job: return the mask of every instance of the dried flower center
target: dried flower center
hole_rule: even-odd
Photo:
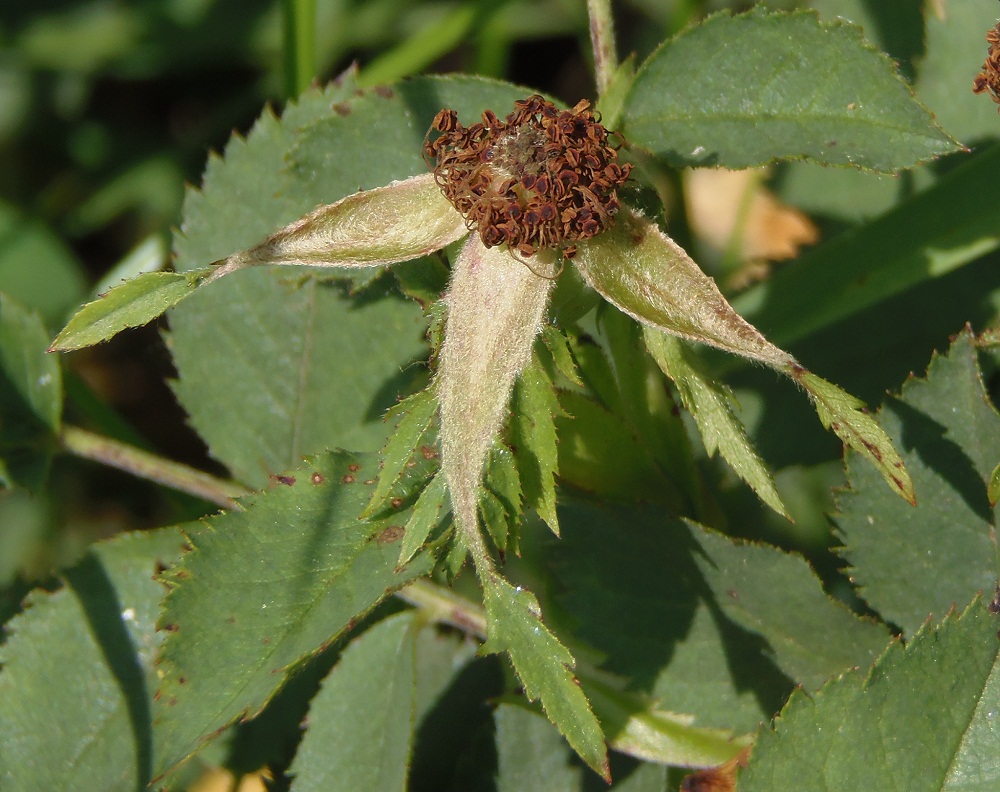
[[[988,54],[983,66],[983,71],[974,79],[973,90],[976,94],[985,92],[989,93],[994,102],[1000,104],[1000,21],[995,28],[987,32],[986,38],[989,45]]]
[[[528,257],[545,248],[560,249],[568,259],[576,253],[575,241],[588,239],[610,228],[620,207],[616,191],[628,178],[632,165],[617,163],[617,150],[609,143],[609,133],[597,120],[584,99],[571,110],[563,112],[538,95],[515,102],[515,108],[502,123],[492,111],[484,111],[481,122],[464,128],[454,110],[444,109],[435,118],[424,146],[424,156],[433,162],[435,178],[445,196],[465,218],[469,229],[478,233],[487,247],[506,245]],[[441,133],[431,141],[433,132]]]

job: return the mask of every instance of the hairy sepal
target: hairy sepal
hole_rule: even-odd
[[[477,511],[482,473],[490,448],[501,427],[509,397],[518,376],[530,362],[533,342],[540,329],[554,281],[538,275],[554,269],[554,254],[540,253],[524,263],[504,247],[486,248],[477,235],[472,235],[456,260],[446,301],[448,314],[437,379],[441,420],[441,462],[450,494],[456,523],[474,546],[479,545]]]
[[[612,304],[641,323],[686,339],[709,344],[745,358],[760,362],[785,373],[796,363],[793,357],[771,343],[732,308],[719,291],[713,279],[705,275],[685,251],[662,232],[655,224],[634,211],[623,208],[611,230],[581,244],[574,261],[586,282]]]
[[[361,267],[385,265],[417,258],[446,246],[467,233],[464,219],[441,194],[432,174],[423,174],[379,188],[358,192],[330,205],[324,205],[271,235],[260,244],[226,259],[212,275],[213,279],[245,267],[261,265],[281,265],[335,267]]]

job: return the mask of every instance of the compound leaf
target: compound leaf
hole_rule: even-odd
[[[143,273],[114,287],[94,301],[86,304],[75,314],[51,344],[50,351],[69,351],[97,344],[110,338],[125,329],[145,325],[192,294],[211,273],[208,268],[186,273],[162,272]]]
[[[534,596],[525,589],[513,586],[491,570],[482,575],[485,607],[488,621],[488,638],[481,650],[486,653],[507,652],[529,700],[540,700],[547,716],[566,738],[570,745],[595,772],[610,781],[606,748],[600,726],[571,670],[575,663],[573,656],[541,622],[540,609]]]

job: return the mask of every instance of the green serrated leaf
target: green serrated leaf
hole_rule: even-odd
[[[776,663],[791,679],[811,690],[818,688],[833,676],[851,668],[868,667],[884,649],[892,636],[884,625],[860,619],[825,593],[820,580],[801,557],[765,545],[736,542],[719,534],[692,527],[692,534],[702,551],[693,557],[722,611],[734,622],[766,639]]]
[[[38,590],[29,596],[27,609],[7,625],[8,640],[0,650],[0,782],[5,790],[77,790],[83,787],[107,790],[142,790],[150,780],[156,745],[150,715],[156,680],[154,657],[164,636],[154,627],[164,589],[153,577],[159,565],[170,565],[180,556],[184,538],[177,528],[124,535],[93,546],[79,564],[64,574],[66,586],[54,593]]]
[[[571,764],[565,742],[555,728],[544,718],[524,707],[513,704],[501,704],[493,714],[496,730],[497,766],[496,792],[525,792],[531,790],[551,792],[579,792],[582,780],[582,768]]]
[[[519,553],[519,528],[523,514],[523,491],[516,459],[509,449],[497,440],[491,449],[486,468],[483,496],[484,501],[482,507],[484,515],[491,515],[486,521],[486,526],[500,549]]]
[[[586,281],[607,300],[622,311],[643,324],[687,339],[711,345],[737,355],[783,371],[794,362],[792,357],[766,340],[758,331],[735,312],[719,291],[712,279],[705,275],[688,254],[661,231],[655,224],[631,210],[622,209],[612,229],[580,244],[574,262]]]
[[[809,393],[823,426],[834,432],[847,446],[861,454],[873,464],[893,491],[912,505],[916,503],[916,495],[913,483],[903,461],[889,437],[860,400],[840,388],[810,372],[800,369],[792,373],[793,378]]]
[[[522,374],[514,390],[512,412],[509,425],[512,446],[515,450],[514,457],[524,494],[525,506],[534,509],[557,537],[559,530],[556,508],[555,475],[558,465],[557,440],[554,419],[560,412],[559,403],[551,382],[536,357],[533,362]]]
[[[146,324],[194,293],[212,272],[208,268],[186,273],[162,272],[144,273],[113,288],[94,302],[84,305],[71,319],[51,344],[50,351],[69,351],[93,345],[107,340],[125,329]]]
[[[60,428],[63,402],[61,366],[58,359],[46,354],[48,334],[39,315],[27,309],[8,296],[0,293],[0,485],[34,490],[42,486],[46,478]]]
[[[628,425],[618,416],[582,394],[570,391],[559,392],[559,400],[563,415],[556,417],[560,479],[581,489],[612,500],[641,501],[655,500],[673,508],[684,502],[678,488],[658,470],[646,447],[637,441]]]
[[[483,527],[501,553],[505,553],[514,540],[511,534],[512,527],[509,514],[503,503],[497,495],[488,489],[484,488],[479,497],[479,514],[481,518]]]
[[[410,298],[416,300],[426,311],[434,302],[438,300],[447,287],[449,271],[439,256],[430,256],[417,261],[403,262],[393,267],[391,271],[397,282],[401,291]]]
[[[388,423],[393,423],[394,429],[382,451],[382,464],[377,483],[370,501],[361,516],[365,518],[372,515],[384,502],[403,473],[407,464],[417,451],[421,441],[430,426],[438,405],[433,389],[427,388],[405,399],[389,409],[384,419]]]
[[[411,762],[416,728],[425,710],[472,657],[471,645],[436,636],[433,630],[421,629],[422,621],[411,611],[381,621],[350,644],[312,702],[308,717],[308,728],[289,771],[295,778],[292,789],[299,792],[339,789],[364,790],[374,792],[405,792]]]
[[[888,57],[863,40],[860,29],[841,21],[822,23],[814,12],[778,13],[759,7],[743,15],[716,14],[665,43],[641,66],[625,104],[623,132],[627,140],[675,166],[710,165],[738,169],[785,158],[808,158],[818,162],[891,172],[957,149],[955,142],[935,123],[929,112],[915,101]]]
[[[446,483],[443,475],[438,473],[423,490],[414,505],[411,515],[404,528],[404,535],[397,564],[397,569],[401,568],[410,561],[427,540],[435,526],[439,524],[444,509],[448,502]]]
[[[469,555],[469,550],[463,534],[457,531],[451,531],[450,542],[447,548],[443,565],[448,577],[450,583],[457,577],[464,566]]]
[[[205,439],[213,455],[245,483],[263,487],[269,474],[298,466],[302,457],[334,446],[374,451],[384,443],[388,430],[379,418],[399,397],[426,385],[426,368],[412,364],[426,357],[425,322],[420,307],[385,289],[386,281],[377,282],[361,299],[350,299],[337,284],[299,276],[284,268],[251,268],[224,278],[172,310],[169,342],[180,377],[174,388],[195,429]],[[428,170],[420,155],[421,141],[435,114],[446,104],[466,116],[480,113],[488,103],[503,108],[524,95],[524,89],[478,77],[419,78],[397,87],[355,95],[352,85],[309,91],[284,111],[281,121],[266,111],[245,141],[236,137],[226,148],[225,159],[210,159],[201,189],[187,194],[181,234],[175,240],[177,268],[192,269],[247,248],[321,204],[328,204],[364,188],[375,188]],[[304,269],[294,273],[328,272]]]
[[[718,451],[738,476],[754,490],[763,502],[779,514],[791,519],[778,493],[771,473],[754,448],[745,428],[736,415],[733,396],[723,383],[712,379],[702,368],[696,358],[680,340],[658,331],[644,327],[643,336],[648,350],[662,370],[675,384],[684,405],[694,419],[702,438],[707,453],[711,456]]]
[[[935,356],[927,370],[927,380],[912,380],[904,386],[901,398],[888,400],[879,414],[881,424],[901,449],[919,497],[915,509],[887,495],[872,472],[851,456],[846,464],[850,489],[838,494],[835,520],[854,579],[866,600],[885,618],[912,634],[933,614],[940,616],[956,603],[967,601],[978,591],[990,591],[1000,574],[995,538],[996,510],[990,506],[988,488],[1000,447],[1000,418],[987,396],[980,374],[974,340],[967,329],[954,341],[947,355]]]
[[[996,639],[1000,620],[977,600],[959,617],[952,615],[936,628],[921,630],[905,648],[898,641],[879,659],[865,678],[850,673],[814,694],[796,691],[771,729],[765,730],[757,740],[748,769],[738,777],[740,792],[788,789],[826,791],[873,789],[915,792],[990,792],[1000,786],[1000,759],[996,747],[996,715],[1000,702],[1000,642]]]
[[[277,482],[276,488],[245,502],[243,511],[219,515],[190,536],[194,549],[172,575],[174,587],[167,600],[160,626],[169,632],[160,661],[162,681],[153,717],[164,748],[154,771],[158,777],[172,769],[234,719],[257,713],[305,658],[327,645],[393,591],[430,570],[432,561],[418,559],[398,574],[394,571],[404,514],[369,522],[356,519],[369,499],[369,489],[363,482],[372,480],[378,467],[374,456],[332,452]]]
[[[646,351],[642,338],[645,328],[619,311],[606,307],[600,314],[600,322],[619,392],[622,416],[626,419],[638,441],[647,448],[656,465],[682,490],[689,504],[695,504],[699,514],[704,504],[702,480],[694,458],[690,436],[680,417],[674,398],[664,386],[661,371]]]
[[[628,694],[641,696],[636,713],[644,712],[650,702],[661,712],[694,714],[689,726],[711,730],[724,729],[738,734],[749,732],[780,707],[794,683],[775,667],[764,639],[725,616],[720,599],[726,595],[707,586],[695,560],[701,551],[690,526],[665,516],[662,507],[633,508],[590,504],[564,497],[560,507],[561,539],[548,542],[545,562],[556,580],[553,618],[573,626],[573,646],[586,644],[602,670],[626,681]]]
[[[542,338],[551,355],[557,371],[573,384],[579,386],[583,384],[572,353],[569,342],[565,334],[553,325],[545,324],[542,330]]]
[[[492,570],[485,573],[481,571],[485,606],[488,622],[488,639],[481,649],[485,653],[507,652],[529,700],[540,700],[545,713],[568,741],[570,745],[593,770],[610,782],[604,738],[597,720],[571,671],[574,665],[574,657],[541,622],[539,606],[534,596],[527,590],[513,587]]]

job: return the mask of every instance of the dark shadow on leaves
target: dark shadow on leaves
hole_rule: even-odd
[[[931,470],[955,492],[978,517],[988,524],[992,523],[993,511],[988,500],[983,475],[978,472],[973,461],[968,457],[959,445],[947,436],[948,430],[928,415],[907,403],[894,398],[887,402],[885,409],[890,410],[898,416],[902,425],[901,444],[903,453],[916,454],[927,468]]]
[[[480,783],[473,788],[485,790],[485,778],[491,779],[496,771],[496,755],[494,746],[491,754],[478,744],[484,733],[493,743],[492,710],[487,699],[503,694],[504,680],[498,656],[477,659],[463,668],[418,725],[410,771],[409,792],[437,792],[448,789],[461,790],[470,789],[468,785],[452,786],[452,781],[463,774],[466,763],[463,757],[478,754],[477,762],[465,769],[481,774]],[[492,754],[492,763],[486,761]]]
[[[108,668],[118,685],[125,700],[134,742],[138,792],[146,789],[152,771],[152,741],[150,692],[147,687],[145,670],[142,666],[136,647],[122,619],[124,608],[114,584],[96,555],[88,553],[76,567],[66,573],[66,581],[80,603],[95,640],[102,652]]]

